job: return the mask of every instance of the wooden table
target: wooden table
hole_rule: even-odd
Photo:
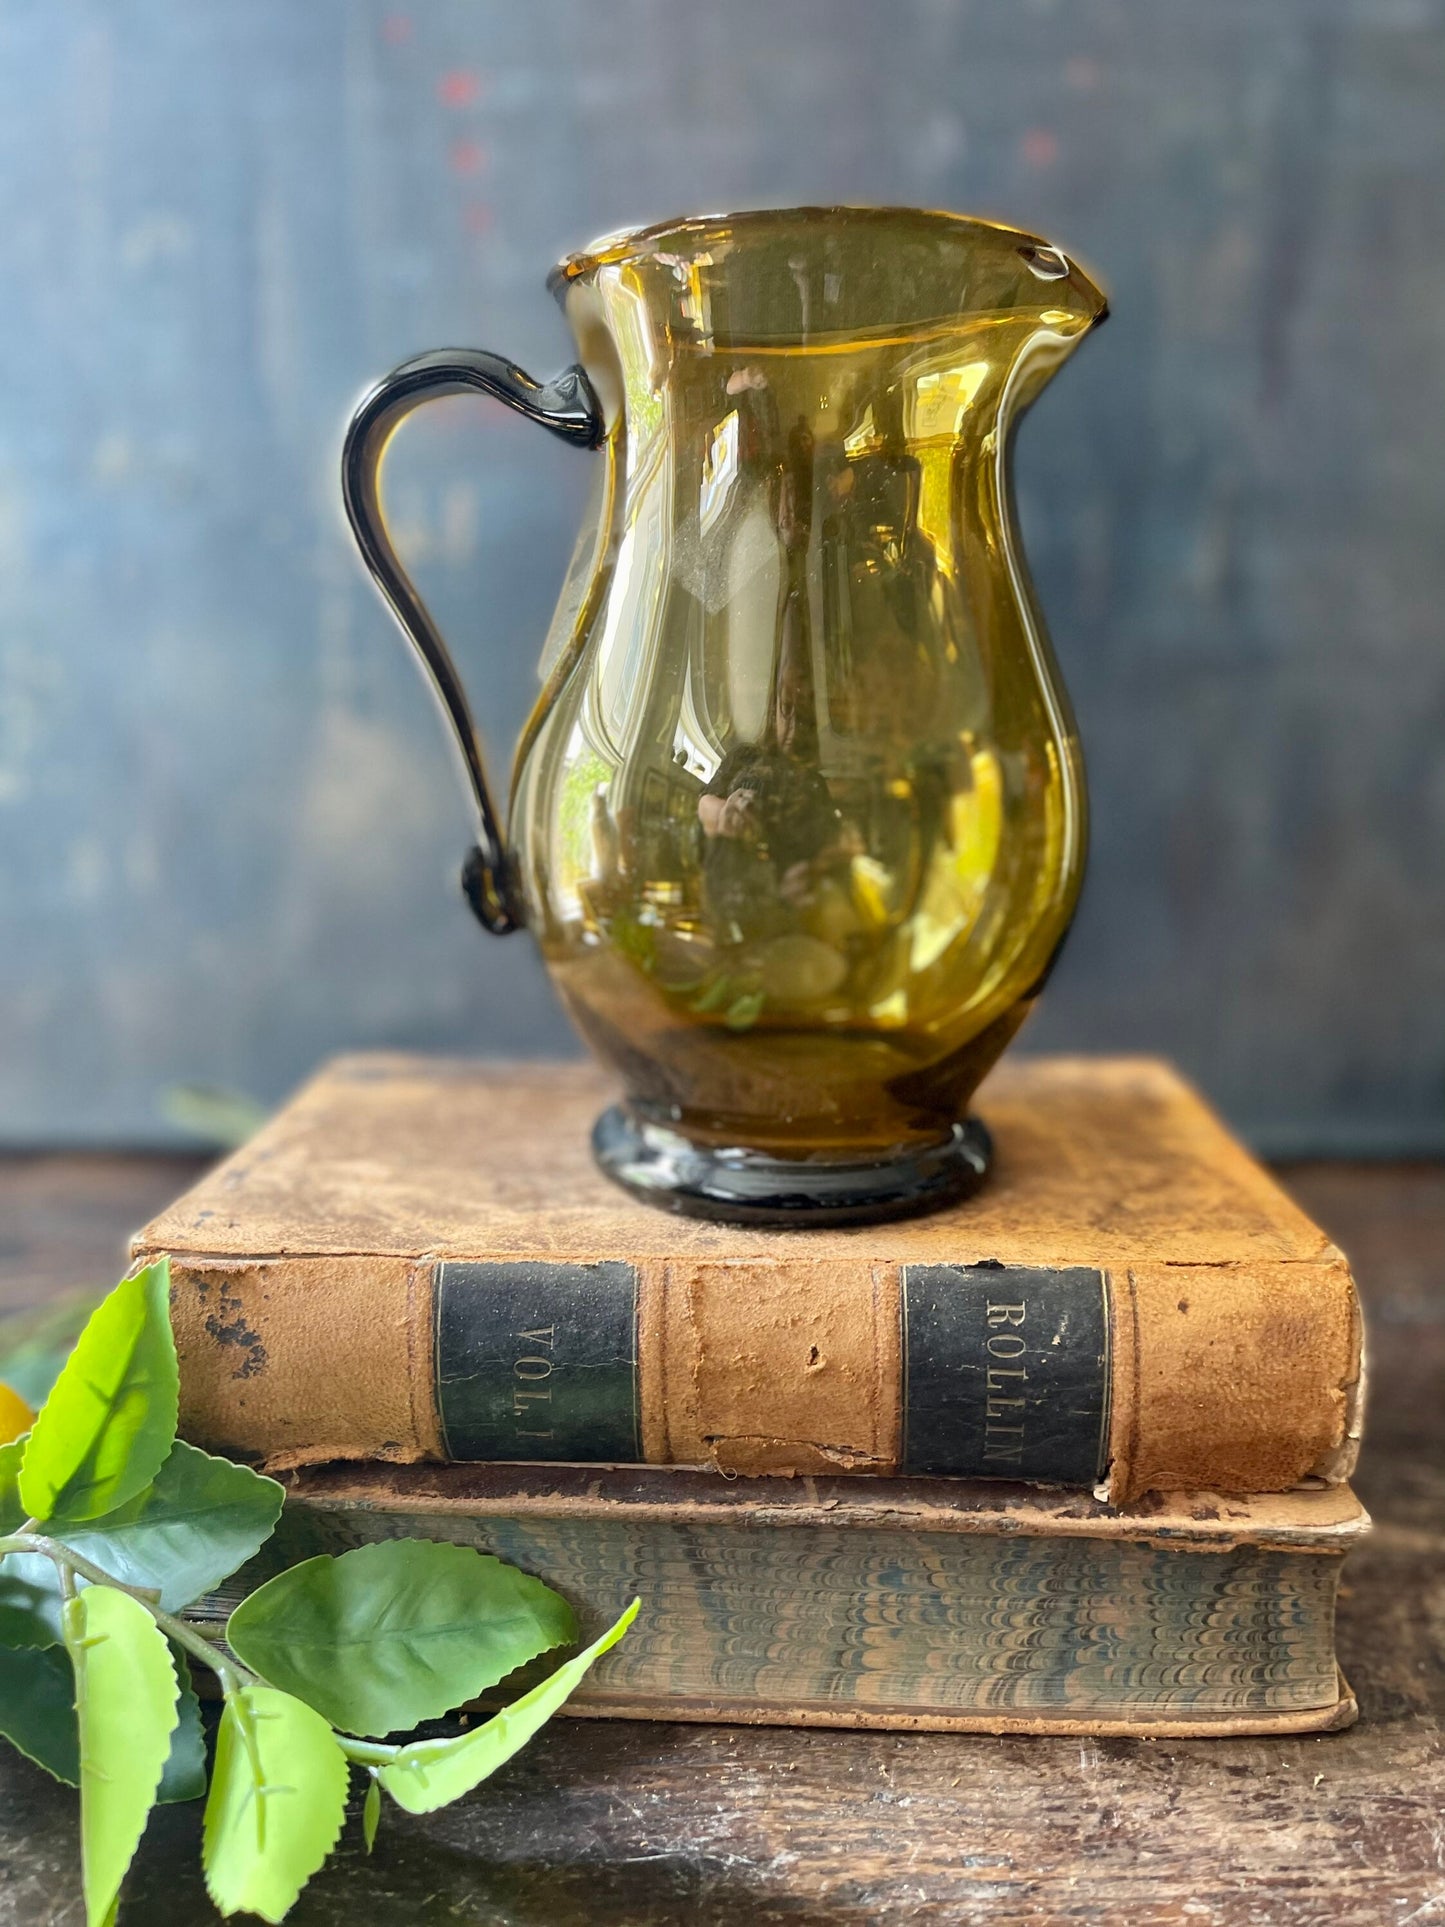
[[[1445,1167],[1321,1164],[1293,1167],[1284,1178],[1354,1259],[1371,1324],[1373,1395],[1359,1488],[1378,1524],[1347,1570],[1338,1643],[1363,1716],[1347,1734],[1294,1740],[1192,1742],[1021,1740],[558,1721],[470,1801],[425,1820],[388,1812],[374,1857],[365,1859],[354,1814],[340,1852],[290,1916],[299,1926],[429,1927],[432,1922],[642,1927],[650,1923],[946,1921],[1167,1923],[1424,1927],[1445,1918]],[[194,1173],[179,1159],[44,1157],[0,1162],[0,1304],[22,1305],[74,1284],[104,1285],[119,1273],[123,1237]],[[0,1764],[0,1922],[80,1922],[75,1798],[6,1749]],[[180,1927],[212,1919],[198,1873],[198,1808],[157,1814],[129,1886],[121,1921]]]

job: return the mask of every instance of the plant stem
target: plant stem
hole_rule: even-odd
[[[337,1731],[335,1737],[342,1750],[354,1763],[371,1767],[380,1767],[393,1763],[403,1749],[399,1746],[354,1739]]]
[[[159,1606],[154,1590],[129,1586],[115,1579],[101,1567],[68,1546],[39,1532],[23,1531],[0,1540],[0,1558],[10,1551],[44,1555],[57,1567],[63,1593],[75,1573],[96,1584],[106,1585],[132,1596],[149,1611],[159,1627],[180,1646],[216,1673],[228,1694],[257,1682],[258,1676],[233,1659],[222,1655],[199,1630]]]

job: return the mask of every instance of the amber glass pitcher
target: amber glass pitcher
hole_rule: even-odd
[[[580,363],[545,385],[485,351],[443,351],[406,363],[362,401],[346,439],[345,504],[363,556],[431,675],[460,743],[481,823],[464,881],[488,929],[530,928],[575,1024],[626,1094],[593,1133],[602,1167],[641,1197],[700,1216],[801,1225],[853,1222],[927,1208],[967,1192],[987,1169],[989,1142],[967,1102],[1038,996],[1076,907],[1086,849],[1086,797],[1078,741],[1021,554],[1009,497],[1009,446],[1017,417],[1107,308],[1097,286],[1041,238],[942,212],[831,208],[687,219],[608,239],[562,262],[551,279],[579,342]],[[390,546],[379,504],[378,471],[389,434],[417,402],[465,390],[488,393],[598,457],[598,483],[543,659],[544,688],[516,752],[507,829],[492,804],[472,717],[450,657]]]

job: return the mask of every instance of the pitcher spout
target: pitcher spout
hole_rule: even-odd
[[[999,419],[1005,439],[1018,419],[1082,343],[1109,314],[1106,297],[1087,273],[1057,250],[1041,247],[1030,272],[1057,267],[1048,277],[1052,297],[1031,316],[1032,325],[1016,334],[1013,363],[999,395]]]
[[[1082,332],[1087,332],[1109,317],[1108,299],[1094,279],[1079,263],[1051,244],[1037,239],[1022,240],[1017,251],[1025,269],[1040,286],[1045,308],[1061,309],[1082,325]]]

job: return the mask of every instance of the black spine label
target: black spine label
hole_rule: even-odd
[[[636,1360],[637,1277],[634,1267],[621,1261],[587,1264],[528,1261],[512,1263],[442,1262],[434,1270],[436,1385],[443,1440],[453,1460],[632,1462],[640,1458]]]
[[[908,1473],[1002,1478],[1092,1487],[1106,1470],[1110,1367],[1106,1285],[1098,1270],[932,1265],[903,1267],[904,1468]]]

